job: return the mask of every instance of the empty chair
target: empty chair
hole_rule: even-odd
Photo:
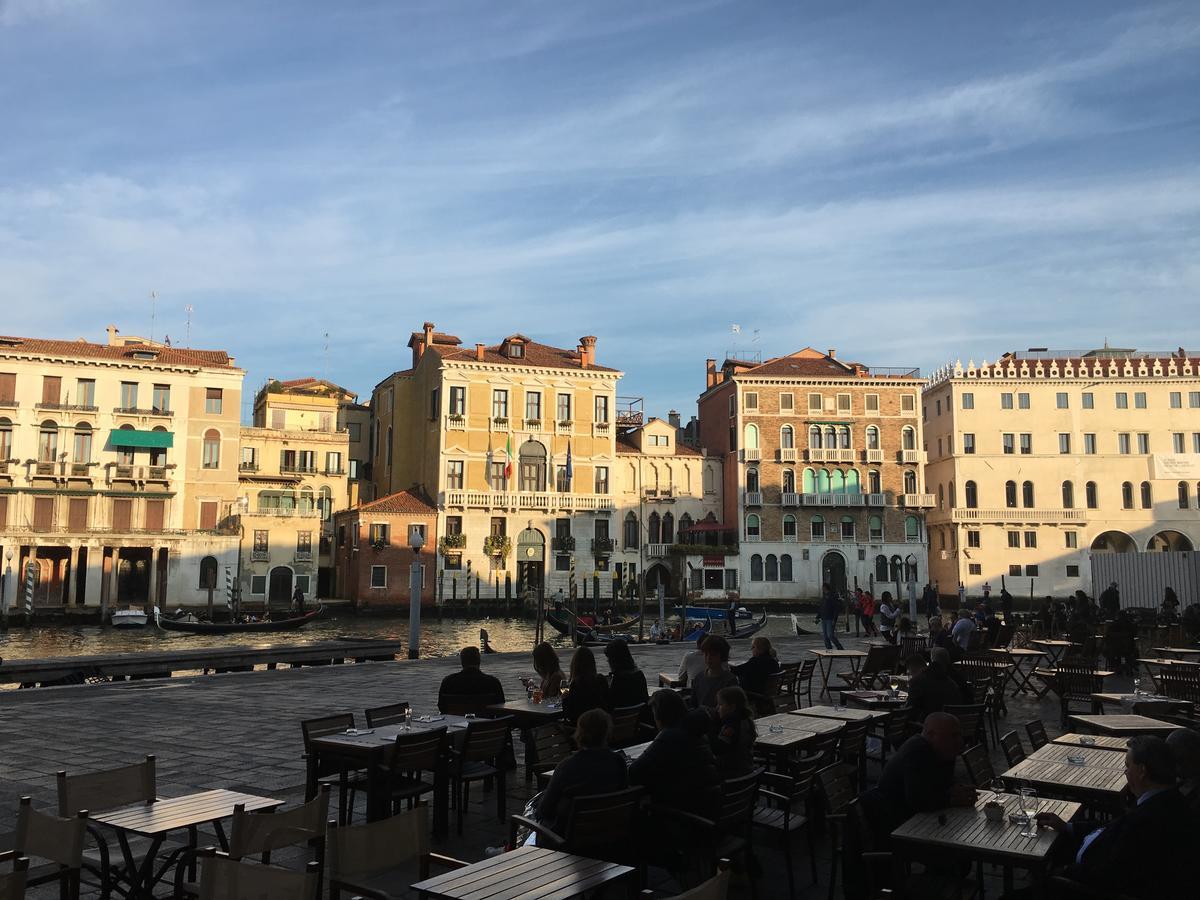
[[[776,698],[774,712],[785,712],[799,707],[796,695],[797,682],[803,663],[795,663],[782,663],[779,673],[781,677],[780,688]]]
[[[355,727],[355,719],[353,713],[341,713],[301,721],[306,767],[306,798],[311,799],[317,795],[318,782],[332,778],[339,785],[339,822],[347,822],[348,810],[353,806],[355,790],[366,788],[365,772],[347,770],[340,761],[322,761],[312,747],[312,739],[339,733]]]
[[[969,779],[977,788],[987,788],[996,777],[987,751],[982,745],[976,744],[963,752],[962,757]]]
[[[529,728],[525,734],[526,752],[526,772],[528,781],[531,774],[538,773],[540,782],[542,773],[548,773],[569,756],[574,750],[570,734],[557,722]]]
[[[883,721],[881,727],[879,756],[871,758],[877,759],[881,766],[886,764],[888,751],[896,749],[910,736],[909,710],[903,708],[891,711]]]
[[[1000,738],[1000,745],[1005,757],[1007,763],[1010,768],[1016,765],[1025,759],[1025,754],[1017,731],[1009,731]]]
[[[12,871],[8,873],[0,873],[0,900],[23,900],[25,895],[26,877],[29,862],[27,858],[18,854],[14,849],[0,853],[0,864],[12,862]]]
[[[842,762],[852,766],[857,774],[857,781],[860,788],[865,780],[866,762],[866,738],[870,723],[868,719],[860,722],[847,722],[839,733],[838,756]]]
[[[1034,720],[1026,724],[1025,728],[1031,744],[1031,748],[1036,751],[1049,742],[1043,722],[1040,720]]]
[[[502,823],[505,819],[505,770],[498,762],[498,758],[507,745],[511,716],[492,720],[473,720],[469,722],[461,748],[452,752],[449,768],[453,802],[457,815],[457,833],[461,835],[463,828],[463,817],[469,798],[469,786],[471,782],[494,778],[497,782],[496,790],[497,816]]]
[[[881,684],[886,683],[899,659],[900,647],[896,645],[878,646],[873,645],[868,647],[867,654],[858,672],[837,673],[837,677],[852,689],[869,689],[875,686],[877,681]]]
[[[330,900],[338,900],[344,892],[356,897],[367,897],[382,900],[409,896],[409,884],[429,877],[432,864],[451,869],[464,867],[466,863],[431,851],[429,845],[428,807],[422,802],[413,809],[376,822],[340,827],[333,822],[329,822],[327,869]]]
[[[983,717],[985,709],[984,704],[969,704],[965,705],[946,705],[942,711],[954,715],[959,719],[964,743],[969,746],[980,742],[983,729]]]
[[[372,708],[364,710],[367,727],[372,728],[394,724],[403,723],[411,708],[410,704],[405,701]]]
[[[433,780],[438,769],[442,764],[447,728],[441,727],[424,731],[400,732],[395,739],[392,753],[386,763],[388,774],[388,789],[391,800],[391,813],[397,811],[398,804],[406,802],[411,810],[419,797],[434,790]],[[428,781],[421,776],[429,772]]]
[[[60,897],[75,900],[79,897],[84,846],[87,830],[88,810],[81,810],[72,818],[63,818],[33,809],[30,796],[21,797],[12,849],[22,857],[33,857],[47,860],[47,864],[26,871],[25,884],[34,886],[58,881],[60,885]]]
[[[201,851],[201,867],[199,887],[199,900],[293,900],[316,897],[321,882],[316,862],[309,863],[304,871],[293,871],[272,866],[236,861],[210,847]]]
[[[919,653],[924,653],[928,648],[928,635],[906,634],[900,636],[900,640],[899,644],[900,650],[897,662],[901,665],[909,656]]]
[[[817,771],[816,777],[826,821],[830,825],[831,857],[830,882],[828,895],[831,900],[834,896],[839,856],[844,850],[843,838],[848,807],[857,795],[854,770],[843,763],[837,763]]]
[[[628,838],[636,831],[644,788],[636,786],[608,793],[576,796],[571,799],[565,827],[560,835],[547,825],[521,815],[510,817],[510,844],[516,845],[518,828],[523,826],[536,835],[538,846],[611,862],[639,864],[637,842]]]
[[[809,706],[813,706],[812,693],[812,684],[817,662],[816,658],[802,660],[801,665],[796,677],[794,692],[794,708],[800,708],[800,701],[801,694],[805,697]]]
[[[1062,726],[1067,728],[1072,702],[1086,704],[1086,710],[1090,711],[1093,704],[1092,694],[1103,691],[1103,678],[1095,674],[1091,664],[1061,664],[1054,671],[1054,688],[1059,696]]]
[[[1188,701],[1200,706],[1200,664],[1176,663],[1161,670],[1159,677],[1162,692],[1166,696],[1173,699]]]
[[[648,704],[641,703],[634,705],[616,708],[612,712],[612,728],[609,745],[614,748],[624,748],[640,743],[649,738],[640,736],[640,725]]]
[[[753,869],[753,821],[763,768],[759,768],[746,775],[725,780],[721,783],[719,802],[714,816],[710,819],[688,813],[677,813],[681,818],[692,826],[691,830],[700,850],[696,858],[706,870],[703,877],[711,877],[716,860],[741,856],[751,881],[752,896],[757,896],[757,883]]]
[[[753,826],[778,835],[784,855],[788,877],[789,896],[795,896],[795,889],[791,840],[793,834],[804,830],[807,839],[813,884],[818,880],[814,832],[808,819],[808,806],[821,758],[810,756],[794,761],[788,768],[787,774],[764,772],[760,779],[759,800],[753,815]]]
[[[487,698],[476,695],[463,695],[441,694],[439,698],[439,707],[442,712],[448,715],[478,715],[487,713],[487,708],[492,701]]]

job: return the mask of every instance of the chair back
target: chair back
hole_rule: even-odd
[[[857,795],[855,770],[843,763],[835,763],[816,772],[816,780],[822,796],[826,814],[842,814]]]
[[[897,748],[907,737],[909,732],[910,713],[908,709],[898,709],[890,712],[883,722],[881,739],[884,743]]]
[[[743,776],[727,779],[721,783],[721,792],[715,821],[719,829],[727,833],[736,833],[744,831],[752,821],[763,768],[758,768]]]
[[[74,816],[79,810],[100,811],[140,802],[156,800],[155,756],[148,754],[143,762],[108,770],[69,776],[65,771],[58,771],[57,776],[59,816],[64,819]]]
[[[644,702],[634,705],[615,708],[612,712],[612,730],[609,743],[612,747],[619,748],[638,743],[638,728],[647,706]]]
[[[1056,691],[1063,700],[1069,699],[1083,701],[1091,701],[1091,694],[1103,691],[1103,679],[1095,674],[1091,664],[1062,664],[1055,669],[1054,679]]]
[[[537,764],[535,768],[541,771],[548,771],[569,757],[574,751],[570,735],[559,723],[549,723],[530,729],[530,736],[536,751]]]
[[[979,788],[987,788],[996,776],[986,749],[980,744],[976,744],[963,752],[962,757],[968,776],[972,784]]]
[[[1039,719],[1026,723],[1025,728],[1030,741],[1031,747],[1035,751],[1046,745],[1049,741],[1043,722]]]
[[[865,753],[867,733],[871,723],[868,719],[860,722],[847,722],[838,734],[839,738],[838,752],[844,758],[851,756],[858,759]]]
[[[928,648],[928,635],[905,634],[900,637],[900,649],[898,661],[901,663],[912,655],[925,652]]]
[[[388,763],[393,773],[432,771],[437,769],[448,729],[444,726],[435,729],[398,733],[395,739],[391,756]]]
[[[815,657],[801,661],[797,676],[797,685],[810,682],[815,672],[817,661]]]
[[[615,845],[627,845],[629,836],[636,831],[644,788],[636,786],[609,793],[577,796],[571,799],[565,830],[565,850],[587,856],[606,856],[605,850],[612,850]]]
[[[819,759],[824,766],[835,762],[840,741],[840,731],[818,736],[811,741],[805,749],[810,755]]]
[[[1000,738],[1000,744],[1008,766],[1012,768],[1025,759],[1026,756],[1017,731],[1009,731]]]
[[[486,720],[473,720],[468,723],[464,740],[459,756],[462,762],[471,762],[492,760],[504,750],[512,717],[503,717],[498,719]]]
[[[891,673],[899,658],[900,652],[900,645],[889,645],[884,646],[874,645],[868,647],[867,655],[860,670],[860,683],[864,685],[870,685],[878,674]]]
[[[769,801],[781,802],[780,798],[793,808],[805,806],[816,784],[816,775],[822,759],[810,754],[792,761],[787,766],[785,772],[763,772],[760,778],[760,794],[769,797]]]
[[[21,856],[43,858],[70,869],[81,869],[88,817],[88,810],[81,810],[73,817],[63,818],[38,810],[33,809],[30,796],[20,797],[16,829],[12,846]]]
[[[968,704],[966,705],[946,705],[942,711],[956,716],[959,720],[964,741],[972,743],[978,739],[981,721],[985,708],[983,704]]]
[[[676,900],[727,900],[731,871],[726,867],[719,870],[716,875],[697,886],[680,894],[675,895]]]
[[[207,851],[201,857],[201,869],[199,885],[199,900],[293,900],[316,897],[320,876],[316,862],[309,863],[304,871],[294,871],[267,865],[248,863],[230,859],[226,854]]]
[[[20,855],[13,850],[0,853],[0,863],[12,861],[12,869],[11,873],[0,874],[0,900],[23,900],[25,893],[27,872],[29,861],[27,857]]]
[[[415,859],[429,852],[428,807],[422,803],[412,809],[384,819],[360,825],[338,826],[333,820],[328,823],[328,868],[330,881],[349,879],[387,870]]]
[[[1159,679],[1163,694],[1169,698],[1188,701],[1194,704],[1200,704],[1200,664],[1178,663],[1161,668]]]
[[[489,702],[486,698],[482,698],[477,695],[463,695],[441,694],[439,698],[439,707],[443,713],[450,715],[478,715],[486,713]]]
[[[324,839],[329,806],[330,784],[322,784],[316,798],[301,805],[282,812],[267,810],[247,813],[242,803],[235,806],[230,828],[228,857],[232,860],[239,860],[252,855],[268,854],[277,849]]]
[[[405,701],[372,708],[364,710],[367,727],[371,728],[404,722],[406,714],[410,711],[411,707],[409,703]]]
[[[312,759],[311,743],[312,739],[342,732],[355,727],[355,716],[351,713],[340,713],[301,721],[305,757]],[[321,776],[341,772],[341,762],[336,760],[326,760],[321,762],[315,774]]]

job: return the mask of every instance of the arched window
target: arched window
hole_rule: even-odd
[[[822,434],[819,426],[811,425],[809,431],[809,445],[810,449],[822,449]]]
[[[866,432],[866,447],[870,450],[876,450],[880,449],[880,433],[877,426],[872,425],[867,427]]]
[[[690,537],[689,533],[693,525],[693,521],[689,514],[685,513],[680,517],[679,524],[679,537],[680,543],[684,543],[690,541]]]
[[[218,564],[216,558],[212,556],[206,556],[201,560],[199,568],[199,589],[205,590],[210,589],[215,589],[217,586],[217,574]]]
[[[1131,509],[1134,507],[1133,486],[1131,482],[1124,482],[1122,485],[1122,506],[1126,509]]]
[[[545,446],[538,441],[528,440],[520,445],[518,452],[518,482],[520,491],[533,492],[546,490],[546,478],[547,455]]]
[[[976,481],[970,480],[965,483],[964,490],[966,508],[978,508],[978,491]]]
[[[746,492],[759,492],[759,476],[758,469],[753,467],[748,467],[745,475],[746,483]]]
[[[658,512],[652,512],[648,518],[648,542],[652,544],[660,543],[661,531],[661,521]]]
[[[869,540],[877,543],[883,541],[883,530],[882,517],[875,515],[869,517]]]
[[[1143,481],[1140,487],[1141,505],[1143,509],[1148,509],[1152,508],[1152,495],[1151,484],[1147,481]]]
[[[834,449],[838,446],[837,437],[837,431],[835,427],[829,424],[824,430],[824,442],[826,449]]]
[[[41,423],[39,434],[39,445],[38,462],[56,462],[58,450],[58,427],[56,422],[52,420],[46,420]]]
[[[795,445],[794,442],[794,431],[791,425],[785,425],[781,427],[780,436],[780,447],[786,449],[793,449]]]
[[[1074,496],[1073,483],[1070,481],[1064,481],[1062,484],[1062,501],[1064,509],[1070,509],[1074,508]]]
[[[220,453],[221,437],[217,429],[209,429],[203,434],[202,455],[202,467],[206,469],[217,469],[220,465]]]
[[[831,479],[829,470],[823,469],[818,471],[817,476],[817,493],[826,494],[830,493],[831,487]]]
[[[875,561],[875,576],[876,582],[883,583],[888,581],[888,560],[886,556],[881,554],[876,556]]]
[[[953,509],[956,505],[956,499],[955,484],[953,480],[948,482],[948,500],[949,506]]]
[[[9,460],[12,454],[12,440],[13,428],[12,421],[6,417],[0,417],[0,461],[5,461]]]
[[[784,538],[794,540],[797,538],[797,520],[795,515],[788,514],[783,517],[782,524]]]
[[[906,541],[910,543],[919,542],[921,538],[920,520],[914,516],[905,516],[905,531]]]
[[[1085,502],[1088,509],[1094,509],[1098,508],[1097,484],[1093,481],[1088,481],[1085,486]]]
[[[804,468],[802,475],[802,491],[805,493],[816,493],[816,487],[817,485],[815,472],[810,468]]]
[[[945,493],[943,485],[939,484],[937,490],[937,502],[939,510],[945,510]]]
[[[790,554],[782,554],[780,557],[780,567],[779,571],[780,581],[789,582],[793,581],[792,558]]]
[[[835,494],[844,494],[846,490],[845,475],[841,470],[833,470],[831,473],[831,492]]]
[[[839,427],[838,434],[839,447],[842,449],[851,449],[851,431],[849,426],[844,425]]]
[[[856,541],[856,530],[855,521],[853,517],[847,515],[842,517],[841,522],[841,540],[846,541]]]
[[[673,543],[674,537],[674,517],[669,511],[662,516],[661,537],[661,542],[665,544],[669,544]]]
[[[77,464],[86,464],[91,462],[93,439],[93,432],[89,423],[78,423],[75,428],[73,444],[73,462]]]
[[[153,467],[161,467],[166,465],[167,459],[167,448],[157,447],[149,450],[149,464]],[[165,426],[159,425],[154,427],[153,431],[166,434],[167,430]]]
[[[1178,498],[1178,505],[1180,509],[1188,509],[1190,504],[1190,497],[1189,486],[1187,482],[1180,481],[1177,486]]]
[[[826,533],[825,530],[825,523],[823,517],[819,515],[813,515],[811,519],[811,524],[810,528],[811,540],[816,541],[824,541]]]
[[[639,545],[639,525],[637,517],[634,513],[630,512],[626,516],[623,523],[623,544],[626,549],[636,549]]]
[[[765,581],[772,582],[778,581],[778,562],[777,557],[773,554],[766,555],[765,576]]]
[[[902,580],[903,570],[903,561],[900,556],[894,555],[890,561],[890,581],[897,582]]]
[[[752,554],[750,561],[750,577],[751,581],[763,581],[763,559],[761,555],[757,554]]]
[[[903,476],[904,493],[917,493],[917,478],[916,474],[913,470],[909,469],[904,471]]]
[[[1035,506],[1034,493],[1034,487],[1032,481],[1024,481],[1022,485],[1022,505],[1026,508],[1032,508]]]
[[[758,426],[752,423],[748,423],[745,427],[744,432],[744,447],[747,449],[759,449],[759,433]]]
[[[323,486],[319,489],[318,498],[318,503],[323,521],[330,521],[332,514],[332,490],[327,486]]]
[[[311,513],[315,509],[314,494],[311,488],[305,487],[300,491],[298,512],[303,515]]]
[[[1005,483],[1005,502],[1007,508],[1016,508],[1018,505],[1017,486],[1016,482],[1010,480]]]
[[[881,472],[877,469],[870,469],[868,472],[868,483],[869,493],[878,494],[882,493],[881,482]]]
[[[861,493],[861,486],[859,472],[855,469],[851,469],[846,474],[846,493],[851,494],[857,494]]]
[[[746,539],[755,541],[759,540],[761,532],[760,529],[760,520],[758,515],[751,514],[746,516],[745,525]]]
[[[902,449],[909,450],[915,450],[915,430],[910,426],[905,426],[902,430]]]
[[[788,468],[783,470],[782,475],[782,493],[795,493],[796,491],[794,470]]]

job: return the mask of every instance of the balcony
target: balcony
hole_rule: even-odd
[[[669,502],[674,500],[674,489],[670,487],[665,488],[644,488],[643,495],[647,501],[665,501]]]
[[[858,507],[866,505],[868,495],[860,493],[803,493],[801,497],[801,505],[808,506],[849,507]]]
[[[321,510],[316,507],[311,508],[303,507],[287,507],[259,506],[248,515],[289,518],[320,518]]]
[[[573,553],[576,547],[576,540],[574,536],[570,535],[563,535],[552,538],[551,545],[552,551],[558,553]]]
[[[615,547],[615,541],[611,538],[594,538],[591,542],[591,546],[593,554],[599,556],[604,556],[611,555]]]
[[[523,420],[524,430],[531,432],[541,432],[543,429],[543,420],[540,418],[527,418]]]
[[[52,461],[36,461],[34,467],[33,473],[35,476],[50,477],[54,477],[58,475],[59,471],[59,464]]]
[[[465,415],[457,414],[451,414],[446,417],[445,422],[445,430],[454,430],[465,431],[467,427]]]
[[[606,422],[597,422],[593,423],[592,428],[593,436],[600,437],[608,437],[612,432],[610,423],[605,421]]]
[[[116,415],[121,415],[145,417],[159,417],[168,418],[173,417],[173,411],[165,409],[155,408],[121,407],[115,407],[112,412]]]
[[[648,543],[645,545],[647,558],[661,558],[669,556],[672,545],[663,543]]]
[[[285,464],[280,466],[280,470],[281,474],[316,474],[318,470],[315,465],[313,466],[295,465],[297,464],[287,465]]]
[[[346,473],[345,469],[339,467],[334,468],[326,468],[323,473],[325,476],[336,477],[344,476]]]
[[[759,462],[761,459],[761,450],[758,448],[745,448],[741,450],[741,460],[744,462]]]
[[[797,449],[794,447],[790,447],[786,448],[780,448],[778,451],[778,460],[781,462],[796,462],[798,458],[797,453]]]
[[[509,429],[509,419],[506,417],[500,417],[494,416],[490,418],[489,423],[490,430],[494,432],[507,432]]]
[[[855,462],[855,450],[848,448],[809,448],[807,451],[809,461],[816,462]]]
[[[308,562],[312,560],[313,556],[311,549],[305,550],[298,550],[295,553],[295,561],[301,561]]]
[[[801,500],[801,496],[799,493],[791,492],[784,492],[781,496],[781,506],[788,507],[796,507],[800,505]]]
[[[442,505],[449,507],[515,510],[525,509],[551,511],[610,511],[615,507],[612,496],[597,494],[589,495],[549,492],[517,492],[449,490],[442,493]]]
[[[256,549],[251,550],[251,561],[269,561],[270,557],[270,550]]]
[[[992,508],[988,509],[972,508],[959,508],[951,511],[952,522],[973,523],[980,522],[1009,523],[1050,524],[1062,522],[1079,523],[1087,521],[1087,511],[1080,509],[1042,509]]]
[[[45,400],[34,403],[35,409],[41,410],[90,413],[94,413],[98,412],[98,407],[90,404],[75,404],[47,401],[43,401]],[[16,405],[14,400],[13,405]]]
[[[255,462],[241,462],[239,465],[239,472],[250,473],[255,473],[259,471],[259,465]]]
[[[932,508],[935,503],[935,498],[933,494],[927,493],[906,493],[900,495],[900,505],[911,508]]]
[[[744,505],[747,507],[758,507],[762,506],[762,491],[746,491],[744,494]]]
[[[908,464],[920,464],[922,461],[923,451],[912,449],[904,449],[899,452],[899,459],[901,463]]]
[[[882,493],[870,493],[865,495],[867,499],[867,506],[876,507],[884,507],[886,504],[886,495]]]
[[[868,463],[881,463],[884,461],[884,457],[882,449],[868,449],[864,451],[865,457],[865,461]]]
[[[19,403],[15,398],[9,397],[0,397],[0,408],[5,408],[14,409],[19,407]]]
[[[560,420],[555,423],[555,435],[570,436],[573,434],[573,421],[569,420]]]

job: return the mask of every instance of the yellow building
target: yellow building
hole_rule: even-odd
[[[514,333],[496,345],[467,347],[455,336],[436,332],[431,322],[410,337],[413,367],[385,378],[373,391],[372,475],[377,497],[417,487],[436,500],[442,549],[439,567],[446,597],[452,593],[451,581],[466,583],[477,575],[486,580],[514,577],[518,591],[528,584],[554,590],[566,586],[572,554],[580,572],[608,571],[614,536],[616,441],[619,418],[617,388],[621,373],[596,363],[596,338],[585,336],[574,349],[551,347]],[[554,553],[552,539],[565,537],[569,529],[571,550]]]
[[[240,581],[242,601],[288,607],[296,587],[308,598],[333,596],[332,514],[349,506],[351,480],[348,466],[350,443],[348,430],[341,426],[343,406],[354,404],[357,396],[327,381],[308,378],[291,381],[270,381],[255,395],[253,427],[242,427],[239,473],[243,529],[242,562]]]
[[[73,612],[130,605],[206,603],[210,587],[224,593],[223,571],[233,571],[237,562],[237,458],[240,400],[244,373],[225,351],[186,349],[126,336],[110,325],[106,343],[0,336],[0,544],[3,550],[5,603],[16,604],[29,562],[35,567],[35,608]]]
[[[1094,553],[1192,550],[1200,540],[1200,357],[1181,351],[1153,353],[1107,348],[1083,353],[1006,353],[993,363],[960,362],[937,373],[923,394],[928,485],[937,498],[928,516],[932,570],[943,594],[953,593],[960,581],[971,595],[979,595],[987,583],[998,594],[1002,575],[1012,593],[1024,597],[1103,589],[1090,583],[1090,557]]]

